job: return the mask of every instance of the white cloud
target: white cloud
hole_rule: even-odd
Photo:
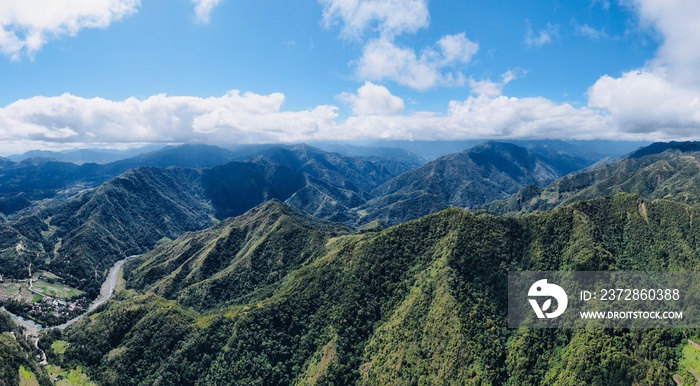
[[[242,94],[235,90],[221,97],[199,98],[195,97],[156,95],[143,100],[132,98],[122,101],[112,101],[100,98],[86,99],[67,94],[56,97],[35,97],[18,101],[0,109],[0,141],[22,140],[61,143],[119,143],[208,142],[235,142],[300,141],[315,136],[330,136],[324,131],[333,130],[337,114],[335,106],[319,106],[311,110],[288,112],[281,110],[285,95],[277,93],[266,95],[247,93]]]
[[[700,66],[700,53],[697,49],[700,44],[700,4],[693,0],[634,0],[632,3],[644,24],[659,31],[662,43],[655,57],[642,68],[627,72],[618,77],[603,76],[588,90],[589,106],[600,109],[608,113],[619,131],[624,134],[647,134],[657,138],[672,139],[682,139],[697,138],[700,133],[700,74],[697,70]]]
[[[356,76],[362,80],[378,81],[389,80],[414,89],[424,90],[439,86],[463,86],[466,82],[466,77],[456,68],[470,62],[478,50],[478,44],[469,40],[464,33],[444,35],[431,47],[427,47],[418,53],[414,48],[396,44],[396,37],[401,34],[414,33],[429,25],[430,17],[426,0],[318,0],[323,7],[323,21],[325,26],[341,25],[341,37],[366,40],[361,57],[353,62]],[[444,71],[448,67],[453,71]]]
[[[323,22],[327,28],[336,24],[342,23],[341,33],[344,37],[359,38],[369,29],[373,30],[387,38],[406,33],[414,33],[418,30],[429,25],[429,14],[426,0],[318,0],[323,7]]]
[[[365,82],[365,84],[358,89],[356,94],[344,93],[337,96],[340,100],[351,105],[353,114],[358,115],[396,115],[401,113],[405,107],[403,99],[393,95],[386,87],[369,82]]]
[[[544,45],[552,43],[554,39],[558,37],[559,33],[558,30],[558,26],[551,24],[547,24],[547,28],[543,29],[536,33],[533,30],[529,22],[526,22],[527,30],[524,39],[525,44],[529,48],[536,47],[540,47]]]
[[[624,74],[619,78],[614,78],[607,76],[600,78],[589,90],[589,106],[604,109],[610,112],[619,130],[631,133],[655,133],[674,138],[690,138],[697,135],[700,127],[700,90],[685,88],[668,82],[664,73],[659,73],[647,71],[632,71]]]
[[[283,111],[284,95],[277,93],[266,95],[233,91],[219,97],[202,98],[185,96],[154,95],[146,99],[131,98],[121,101],[112,101],[100,98],[83,98],[67,94],[55,97],[35,97],[18,101],[0,109],[0,151],[7,153],[30,148],[66,148],[100,146],[124,146],[130,144],[203,142],[212,143],[300,142],[318,140],[390,139],[543,138],[638,138],[638,133],[621,134],[615,130],[615,123],[609,116],[589,107],[577,108],[567,103],[558,103],[542,98],[517,98],[487,95],[471,96],[464,100],[451,101],[443,114],[424,112],[403,113],[404,101],[382,86],[367,82],[353,94],[345,93],[337,97],[351,105],[354,115],[339,123],[336,106],[323,105],[307,110]],[[505,73],[500,82],[506,82],[516,75]]]
[[[634,4],[643,22],[655,28],[664,38],[655,60],[647,67],[668,67],[667,75],[672,82],[682,84],[692,84],[695,88],[700,88],[700,74],[697,70],[700,66],[700,52],[697,48],[700,43],[700,2],[692,0],[634,0]]]
[[[197,21],[205,24],[209,23],[213,9],[222,2],[220,0],[191,0],[195,6],[195,16]]]
[[[369,41],[363,51],[362,56],[356,64],[356,74],[358,78],[379,81],[389,79],[406,86],[417,89],[428,89],[438,83],[439,77],[436,66],[430,64],[425,57],[419,58],[413,49],[399,47],[389,40],[381,38]]]
[[[520,77],[523,72],[522,70],[509,70],[502,74],[499,82],[494,82],[488,79],[481,80],[477,81],[472,78],[469,79],[469,85],[472,90],[472,92],[480,96],[495,97],[502,95],[502,89],[510,82]]]
[[[441,65],[445,66],[457,64],[468,64],[477,52],[479,48],[478,44],[469,40],[464,33],[443,36],[437,43],[441,52]]]
[[[365,46],[361,57],[356,63],[356,76],[362,79],[367,79],[375,81],[390,80],[417,90],[424,90],[438,86],[460,86],[465,84],[466,78],[460,71],[445,71],[445,69],[467,64],[478,50],[478,44],[471,41],[461,34],[443,36],[434,47],[429,47],[423,50],[420,55],[411,48],[397,46],[394,42],[383,38],[371,40]]]
[[[113,22],[135,13],[140,4],[140,0],[7,0],[0,2],[0,50],[12,59],[17,60],[24,54],[31,56],[43,47],[47,41],[67,36],[74,36],[83,28],[106,28]]]
[[[609,120],[594,110],[587,108],[576,108],[566,103],[560,104],[544,98],[518,98],[504,97],[472,96],[463,101],[451,101],[446,114],[420,112],[409,115],[387,116],[356,116],[348,118],[341,126],[343,133],[354,133],[354,137],[363,138],[418,140],[444,140],[486,138],[577,138],[581,139],[608,138],[619,139],[610,128]]]

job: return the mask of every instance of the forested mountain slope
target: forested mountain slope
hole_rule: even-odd
[[[378,232],[342,235],[343,231],[308,219],[277,203],[267,203],[249,214],[204,231],[187,235],[136,260],[128,268],[129,285],[145,293],[129,290],[63,335],[70,342],[64,361],[88,366],[94,378],[106,384],[125,385],[178,384],[218,385],[241,384],[450,384],[567,385],[590,384],[622,385],[672,383],[671,375],[693,376],[678,369],[679,351],[675,349],[692,330],[509,330],[506,326],[507,270],[694,270],[700,263],[697,241],[700,237],[699,207],[683,203],[645,200],[635,195],[620,195],[579,202],[552,211],[510,218],[451,209]],[[289,252],[279,246],[284,241],[294,246]]]
[[[619,162],[603,166],[596,169],[563,177],[544,187],[528,186],[506,200],[493,202],[483,207],[500,213],[517,212],[528,212],[536,210],[546,210],[575,201],[615,194],[619,192],[637,193],[644,197],[653,199],[660,198],[690,203],[700,203],[700,153],[694,149],[698,146],[694,143],[652,144],[632,154]]]
[[[37,383],[42,386],[48,386],[52,384],[45,371],[34,358],[33,347],[23,338],[21,329],[15,325],[6,313],[0,311],[0,385],[7,386],[20,385],[21,369],[28,375],[32,374]]]
[[[57,201],[20,218],[0,223],[0,274],[18,278],[24,277],[31,262],[35,269],[46,268],[62,276],[70,284],[95,295],[107,270],[116,261],[133,254],[145,253],[163,239],[173,239],[187,231],[203,229],[229,217],[239,215],[267,200],[279,199],[321,218],[350,223],[354,222],[356,215],[350,208],[369,200],[368,191],[409,168],[401,162],[389,159],[346,157],[302,145],[296,147],[267,149],[265,153],[247,162],[232,162],[211,168],[199,169],[142,167],[130,170],[100,185],[63,201]]]
[[[557,178],[590,165],[592,161],[558,152],[546,147],[539,147],[531,151],[513,144],[496,142],[486,142],[463,152],[447,155],[401,175],[380,186],[372,192],[376,197],[359,208],[359,213],[365,214],[359,223],[366,223],[376,220],[389,224],[396,224],[450,207],[472,207],[495,200],[506,198],[528,184],[543,185]]]

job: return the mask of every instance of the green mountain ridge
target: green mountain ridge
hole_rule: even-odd
[[[79,192],[93,188],[131,169],[146,166],[164,168],[175,166],[183,168],[200,169],[213,168],[234,161],[240,163],[262,158],[269,160],[277,158],[273,163],[280,163],[291,162],[295,170],[304,167],[296,157],[306,157],[305,162],[319,161],[322,167],[336,168],[335,172],[340,181],[356,180],[362,182],[355,188],[369,191],[390,178],[418,165],[408,157],[401,157],[397,160],[391,152],[387,157],[342,156],[334,153],[325,152],[307,145],[285,145],[245,146],[232,150],[210,145],[186,144],[178,146],[171,146],[105,164],[88,163],[76,164],[49,158],[31,158],[16,162],[0,158],[0,214],[14,218],[20,217],[37,205],[42,205],[41,200],[52,199],[63,200]],[[311,167],[307,167],[302,173],[311,172]],[[347,172],[351,174],[348,178],[341,172]],[[282,156],[283,152],[291,155]],[[383,176],[387,172],[389,177]]]
[[[266,203],[251,213],[209,229],[186,235],[128,264],[127,282],[143,293],[127,291],[63,334],[70,343],[63,359],[69,364],[87,366],[94,379],[113,385],[346,384],[567,385],[590,384],[622,385],[645,384],[672,384],[672,375],[680,372],[678,347],[694,330],[508,330],[506,324],[508,270],[691,270],[698,266],[699,206],[664,200],[651,201],[635,195],[619,195],[578,202],[551,211],[514,218],[450,209],[378,232],[347,234],[298,214],[278,202]],[[213,267],[241,267],[223,281],[233,286],[206,293],[191,290],[217,276],[204,273],[210,261]],[[270,278],[270,261],[295,262]],[[241,291],[250,279],[246,272],[257,272],[258,282]],[[298,231],[313,233],[312,242],[299,241]],[[179,286],[169,275],[182,273],[186,286]],[[284,242],[305,247],[284,250]],[[258,257],[241,258],[248,250]]]
[[[696,204],[700,198],[700,152],[678,149],[678,143],[667,149],[667,143],[661,148],[655,146],[651,149],[642,149],[637,153],[616,163],[605,165],[593,170],[572,174],[561,178],[544,187],[530,185],[525,187],[516,194],[504,200],[496,201],[483,205],[483,208],[500,213],[518,213],[547,210],[576,201],[615,194],[619,192],[636,193],[651,199],[665,199]]]
[[[398,176],[378,187],[372,193],[376,197],[357,209],[366,215],[360,220],[361,224],[377,220],[393,225],[454,206],[470,208],[498,199],[505,199],[527,184],[542,185],[564,175],[590,165],[592,161],[558,152],[546,147],[539,147],[529,150],[509,143],[487,142],[465,151],[445,156]]]
[[[35,269],[47,268],[65,278],[67,283],[87,291],[90,296],[95,296],[108,269],[115,262],[128,256],[147,252],[163,239],[173,239],[185,232],[202,229],[228,217],[240,215],[259,204],[270,199],[283,200],[319,217],[337,221],[352,222],[355,215],[349,208],[369,199],[366,192],[409,167],[395,161],[357,157],[349,158],[303,145],[295,147],[269,149],[266,156],[259,156],[247,162],[231,162],[211,168],[199,169],[142,167],[130,170],[97,187],[62,201],[51,203],[29,215],[0,224],[0,274],[21,279],[31,262]]]
[[[260,205],[241,216],[226,220],[204,231],[185,234],[176,242],[167,244],[129,261],[126,269],[129,285],[142,291],[149,290],[164,297],[177,300],[181,304],[201,311],[238,303],[254,290],[279,281],[288,273],[313,259],[313,255],[306,252],[309,246],[325,244],[330,238],[349,233],[348,229],[338,225],[321,221],[301,211],[285,205],[275,199]]]

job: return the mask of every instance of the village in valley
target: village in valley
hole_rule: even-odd
[[[32,320],[44,326],[52,326],[61,324],[83,313],[88,307],[90,302],[82,291],[64,285],[62,278],[48,271],[40,271],[32,273],[31,264],[27,271],[27,276],[22,278],[12,278],[0,275],[0,306],[15,314]]]

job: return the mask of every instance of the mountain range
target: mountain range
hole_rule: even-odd
[[[170,148],[113,164],[72,166],[127,170],[105,180],[86,183],[78,194],[49,195],[0,221],[0,274],[20,276],[30,262],[38,269],[48,269],[93,296],[112,262],[134,255],[124,265],[125,290],[68,330],[45,333],[39,343],[51,362],[70,369],[81,368],[97,383],[114,385],[343,384],[380,385],[388,384],[619,385],[693,383],[695,369],[682,350],[688,339],[697,339],[695,330],[515,330],[507,328],[507,271],[590,270],[693,270],[700,262],[700,229],[694,219],[700,214],[697,143],[652,144],[615,161],[602,161],[601,154],[567,153],[561,145],[488,142],[428,162],[397,150],[384,158],[374,149],[339,148],[334,153],[306,145],[284,146],[264,145],[234,149],[189,146]],[[21,340],[14,346],[0,317],[0,352],[6,350],[0,370],[6,379],[19,364],[32,371],[45,383],[44,371],[27,355],[32,349]],[[54,161],[24,160],[29,170],[37,170]],[[18,163],[5,160],[11,171]]]
[[[198,230],[231,216],[239,215],[269,199],[283,200],[321,218],[352,223],[354,213],[349,209],[363,203],[370,198],[367,192],[398,174],[409,169],[408,165],[389,159],[346,157],[301,145],[295,147],[266,149],[263,154],[245,162],[232,161],[212,168],[196,169],[176,167],[142,167],[131,169],[93,189],[89,189],[67,199],[44,205],[25,215],[0,224],[4,230],[0,235],[0,274],[19,278],[30,262],[38,268],[46,266],[62,276],[70,284],[96,295],[107,268],[116,261],[133,254],[144,253],[163,239],[172,239],[187,231]],[[168,159],[173,150],[164,150],[149,159],[155,162]],[[191,147],[177,149],[179,153],[193,154]],[[207,159],[219,159],[219,153],[207,154]],[[186,158],[180,161],[191,164]]]
[[[471,208],[498,199],[505,199],[527,184],[543,185],[557,178],[591,165],[593,161],[556,151],[546,146],[537,146],[529,150],[512,144],[490,141],[461,152],[441,157],[418,168],[402,174],[376,188],[372,193],[376,197],[359,208],[359,213],[366,214],[360,221],[364,223],[377,220],[387,224],[393,225],[453,206]]]
[[[275,200],[207,230],[189,234],[128,262],[125,273],[130,290],[121,293],[116,300],[59,337],[70,342],[67,351],[53,359],[65,365],[85,366],[99,383],[118,385],[182,384],[203,385],[246,384],[506,384],[667,384],[679,370],[677,349],[686,336],[679,330],[511,330],[506,327],[508,270],[674,270],[695,268],[700,260],[695,250],[700,228],[691,225],[700,208],[670,201],[649,201],[635,195],[620,194],[565,206],[554,211],[512,219],[451,209],[378,232],[355,234],[311,218]]]
[[[700,178],[698,171],[700,164],[700,142],[672,142],[653,144],[630,154],[619,162],[605,165],[594,169],[566,176],[543,187],[531,185],[526,187],[508,199],[487,204],[484,208],[501,213],[526,212],[551,209],[558,206],[585,199],[615,194],[619,192],[636,193],[651,199],[669,199],[689,203],[697,203],[700,198]]]

